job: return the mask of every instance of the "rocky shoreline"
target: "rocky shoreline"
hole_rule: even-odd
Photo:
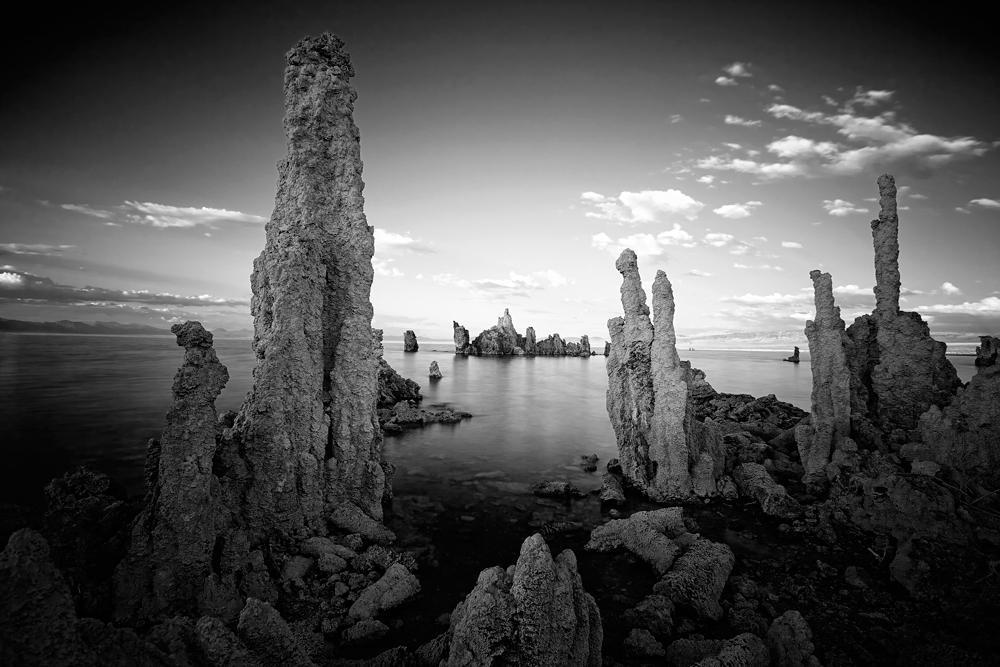
[[[0,663],[6,665],[250,667],[262,666],[697,665],[994,665],[1000,663],[1000,493],[1000,339],[983,337],[974,379],[964,386],[918,315],[900,311],[895,183],[890,175],[878,179],[882,212],[873,224],[877,309],[846,327],[833,300],[830,275],[813,271],[817,318],[806,325],[814,381],[810,414],[775,398],[717,393],[701,372],[677,356],[672,285],[661,271],[652,284],[652,320],[632,250],[618,259],[624,316],[610,319],[607,407],[620,457],[606,463],[601,488],[588,493],[551,479],[530,487],[487,472],[452,481],[460,504],[448,505],[428,495],[393,494],[393,464],[382,457],[383,434],[432,421],[457,421],[470,416],[450,409],[420,410],[420,385],[398,375],[382,358],[381,331],[371,329],[372,231],[364,217],[359,134],[353,120],[353,67],[337,36],[304,39],[286,55],[285,101],[288,154],[279,167],[278,197],[252,281],[257,363],[253,386],[240,411],[217,415],[214,402],[228,379],[209,332],[193,321],[171,327],[183,354],[162,436],[146,449],[146,496],[132,498],[108,476],[83,467],[49,483],[45,513],[4,512],[5,548],[0,555]],[[468,354],[545,354],[547,349],[592,353],[585,335],[577,348],[518,335],[508,313],[471,344],[456,322],[456,351]],[[581,452],[584,471],[600,474],[596,456]]]

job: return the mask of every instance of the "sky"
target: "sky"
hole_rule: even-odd
[[[450,339],[455,319],[476,335],[509,308],[519,331],[533,325],[538,335],[607,337],[607,320],[621,313],[616,257],[625,246],[636,251],[647,294],[658,269],[665,270],[674,287],[678,333],[801,330],[814,313],[809,270],[830,271],[845,322],[874,308],[871,221],[878,213],[876,177],[888,171],[898,185],[903,309],[919,312],[935,334],[998,334],[1000,323],[1000,83],[993,66],[990,27],[966,14],[917,15],[916,6],[839,3],[820,10],[800,3],[533,2],[477,3],[175,3],[129,8],[82,6],[55,15],[40,5],[21,24],[37,34],[29,47],[8,39],[2,46],[8,67],[0,91],[0,317],[27,320],[115,321],[160,326],[195,318],[209,328],[251,328],[249,276],[274,204],[278,162],[284,154],[282,82],[285,52],[304,36],[330,31],[343,38],[354,65],[367,220],[375,229],[374,325],[393,338],[412,328],[420,339]]]

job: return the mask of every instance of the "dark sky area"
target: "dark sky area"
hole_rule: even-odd
[[[918,11],[915,4],[698,2],[300,3],[181,3],[52,7],[36,3],[8,24],[0,117],[0,263],[24,291],[0,300],[0,316],[27,319],[114,319],[155,323],[202,313],[227,326],[246,326],[250,263],[263,246],[263,224],[273,205],[277,162],[284,152],[282,85],[285,52],[303,36],[330,30],[344,39],[355,68],[369,222],[381,231],[374,296],[377,324],[447,334],[451,319],[467,314],[475,330],[510,306],[520,326],[597,333],[618,308],[614,253],[637,242],[646,280],[662,265],[680,285],[679,324],[701,329],[800,328],[810,307],[808,269],[831,270],[849,311],[868,309],[870,297],[849,303],[872,285],[869,221],[877,174],[889,169],[918,196],[903,218],[903,274],[926,318],[947,330],[975,331],[1000,327],[1000,273],[991,260],[1000,248],[999,80],[990,22],[958,7]],[[102,299],[32,298],[27,287],[47,278],[56,285],[213,297],[201,311],[151,298],[147,311]],[[753,310],[772,295],[786,297],[781,318]],[[832,166],[837,155],[866,146],[873,154],[851,154],[857,168]],[[168,215],[175,217],[133,224],[135,212]],[[892,93],[869,105],[859,99],[863,91]],[[881,119],[876,130],[855,131],[863,118]],[[726,67],[748,65],[725,84]],[[775,110],[777,104],[793,105],[797,116]]]

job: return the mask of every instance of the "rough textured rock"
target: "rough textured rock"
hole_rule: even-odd
[[[753,498],[759,502],[763,511],[769,515],[787,519],[795,519],[802,515],[802,509],[798,502],[788,494],[785,488],[774,481],[763,465],[755,463],[746,463],[734,467],[732,474],[734,480],[743,494]]]
[[[646,597],[635,607],[627,611],[624,618],[627,627],[639,628],[647,630],[653,634],[662,637],[669,637],[673,632],[673,618],[675,611],[673,603],[667,598],[661,595],[654,594]]]
[[[229,617],[241,606],[237,590],[224,584],[213,567],[213,553],[226,528],[225,509],[218,478],[213,473],[213,461],[216,451],[216,412],[214,401],[230,378],[212,346],[212,335],[196,321],[172,326],[178,345],[185,348],[184,362],[174,378],[173,400],[160,441],[156,476],[145,508],[134,524],[128,556],[119,566],[115,578],[117,619],[154,620],[179,614],[196,615],[219,612],[218,605],[229,607]]]
[[[798,611],[790,610],[775,618],[767,632],[767,643],[771,657],[771,664],[775,667],[809,667],[814,648],[812,641],[812,633],[806,621]]]
[[[604,473],[602,480],[602,485],[600,493],[600,498],[601,502],[611,505],[619,506],[624,504],[626,500],[621,484],[616,476],[610,473]]]
[[[793,355],[784,359],[784,361],[795,363],[800,363],[800,351],[798,346],[794,346],[794,350]]]
[[[356,506],[350,503],[345,503],[334,510],[330,517],[330,522],[338,528],[350,534],[354,533],[359,534],[371,542],[385,546],[395,541],[395,535],[381,524],[373,519]]]
[[[64,579],[51,561],[48,545],[42,536],[35,531],[24,529],[14,533],[0,556],[0,663],[7,665],[68,665],[83,664],[80,654],[86,652],[76,628],[76,616],[70,591]]]
[[[534,495],[545,497],[552,497],[561,498],[572,497],[583,498],[587,495],[568,482],[553,481],[549,480],[536,483],[531,486],[531,490]]]
[[[287,53],[284,79],[287,155],[280,163],[275,209],[266,227],[266,247],[255,261],[251,282],[257,363],[253,384],[235,424],[249,476],[242,494],[246,505],[261,515],[247,518],[251,535],[274,527],[283,532],[325,533],[325,513],[342,502],[350,501],[379,520],[385,481],[380,459],[381,436],[376,416],[379,349],[372,342],[370,290],[373,278],[374,236],[365,219],[359,133],[352,116],[357,94],[350,80],[355,71],[340,39],[328,33],[317,38],[306,37]]]
[[[458,322],[453,321],[453,338],[455,346],[455,350],[456,354],[469,354],[470,339],[468,330],[457,323]]]
[[[375,617],[379,612],[401,605],[420,591],[420,585],[416,577],[409,572],[403,565],[397,563],[390,566],[382,577],[363,591],[349,609],[349,616],[353,619],[369,619]]]
[[[719,620],[724,612],[718,601],[735,562],[735,556],[728,545],[704,539],[696,539],[677,559],[670,570],[654,586],[653,592],[667,597],[675,604],[690,608],[701,617],[713,620]]]
[[[835,305],[830,274],[814,270],[809,274],[813,282],[816,313],[815,320],[807,321],[805,330],[809,343],[812,379],[811,408],[811,423],[797,427],[796,440],[807,483],[821,479],[825,481],[825,468],[835,450],[851,435],[851,380],[848,359],[852,346],[846,334],[839,307]]]
[[[391,408],[401,401],[421,401],[422,397],[419,384],[410,379],[404,378],[397,373],[385,360],[380,358],[378,376],[378,395],[377,408]]]
[[[600,613],[594,600],[583,588],[573,552],[566,549],[554,561],[542,536],[536,533],[523,542],[517,563],[506,571],[499,567],[487,568],[480,575],[474,589],[456,608],[451,617],[451,639],[447,667],[470,667],[476,665],[538,665],[598,667],[602,664],[601,650],[603,638]]]
[[[977,477],[992,486],[1000,481],[1000,366],[995,361],[1000,339],[983,336],[981,346],[977,348],[977,373],[964,388],[960,389],[951,403],[942,409],[932,405],[919,419],[919,441],[902,446],[900,454],[915,463],[929,461],[947,466],[956,471],[961,478]]]
[[[639,659],[663,657],[665,653],[664,647],[653,636],[648,630],[637,628],[631,630],[624,643],[624,652],[626,656]]]
[[[714,655],[707,657],[696,663],[696,667],[768,667],[770,660],[768,648],[760,638],[750,633],[744,633],[723,642],[718,652]]]
[[[680,508],[665,508],[659,510],[644,512],[636,512],[626,519],[615,519],[593,529],[585,549],[600,552],[610,551],[619,548],[627,549],[649,564],[657,573],[661,575],[669,570],[681,550],[665,532],[669,531],[674,536],[684,531]]]
[[[277,611],[269,604],[250,597],[240,615],[237,631],[239,638],[259,657],[264,667],[314,667],[314,664],[302,648],[287,624]]]
[[[499,356],[516,354],[516,350],[524,351],[522,338],[517,332],[513,324],[509,309],[505,309],[504,314],[498,318],[497,325],[480,333],[472,342],[471,346],[476,349],[476,354],[487,356]]]
[[[199,619],[194,627],[195,642],[198,650],[204,657],[210,667],[262,667],[258,658],[248,650],[241,640],[218,618],[206,616]]]
[[[626,248],[615,265],[623,277],[621,292],[625,317],[608,320],[612,351],[607,362],[609,381],[607,408],[616,436],[624,477],[654,501],[687,499],[693,496],[711,496],[717,493],[717,481],[723,473],[725,454],[720,435],[711,420],[697,421],[691,392],[704,383],[704,375],[678,358],[675,346],[676,338],[673,326],[674,304],[671,285],[665,274],[660,270],[652,287],[655,324],[650,321],[634,252]]]
[[[436,379],[441,379],[443,376],[438,365],[437,361],[432,361],[429,367],[429,378],[433,380]]]
[[[533,355],[537,354],[536,333],[533,327],[527,327],[525,337],[525,342],[524,346],[525,354],[529,355]]]
[[[894,432],[916,429],[919,417],[933,405],[942,408],[950,402],[961,383],[951,362],[945,357],[946,345],[931,338],[928,327],[918,314],[899,310],[898,225],[895,182],[892,176],[884,173],[878,180],[880,203],[879,218],[871,223],[875,255],[876,287],[876,309],[872,314],[859,317],[846,331],[853,345],[853,353],[849,359],[852,376],[852,413],[854,420],[855,439],[868,446],[886,448],[893,442]]]
[[[418,342],[415,334],[413,330],[406,330],[404,333],[404,352],[417,352],[419,348]]]
[[[110,579],[116,566],[127,553],[131,522],[137,511],[129,507],[127,488],[106,475],[84,465],[53,480],[45,487],[46,505],[43,528],[51,550],[53,561],[61,571],[74,595],[78,615],[106,618],[111,616],[113,599]]]
[[[130,628],[117,629],[94,618],[78,619],[69,587],[51,559],[47,541],[38,533],[28,528],[13,533],[0,557],[0,664],[12,667],[106,667],[110,666],[165,667],[177,665],[178,661],[137,636]]]

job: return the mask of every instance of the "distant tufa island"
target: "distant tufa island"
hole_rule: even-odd
[[[65,320],[53,322],[38,322],[24,321],[0,318],[0,332],[19,333],[79,334],[102,335],[143,335],[174,336],[169,329],[163,329],[141,324],[130,324],[114,322],[80,322]],[[219,327],[211,332],[215,338],[223,339],[232,338],[253,338],[253,331],[246,329],[231,331]]]
[[[587,357],[597,354],[591,350],[588,334],[581,335],[579,343],[565,341],[556,333],[541,341],[537,341],[533,327],[528,327],[524,336],[516,331],[507,308],[495,326],[485,330],[470,342],[469,332],[466,328],[453,321],[455,353],[476,356],[576,356]]]

